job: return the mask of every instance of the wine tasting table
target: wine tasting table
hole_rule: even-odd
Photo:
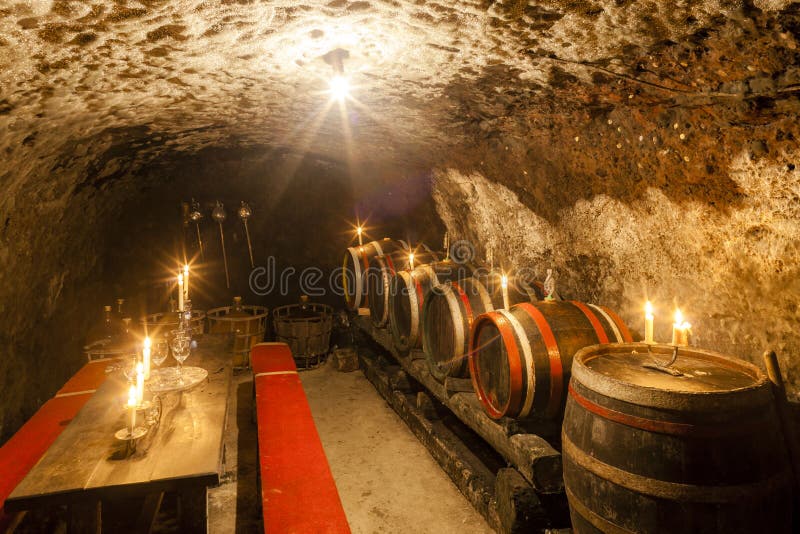
[[[223,439],[231,378],[230,357],[218,352],[213,353],[200,349],[190,356],[187,364],[207,369],[208,379],[190,391],[162,396],[163,404],[161,422],[138,442],[134,452],[126,457],[126,443],[115,439],[114,433],[128,424],[129,414],[125,407],[129,386],[120,370],[110,375],[6,500],[5,508],[11,512],[66,504],[70,510],[70,531],[98,531],[103,501],[146,496],[145,502],[159,502],[164,491],[176,491],[181,501],[182,531],[207,532],[206,487],[219,484],[223,458]]]

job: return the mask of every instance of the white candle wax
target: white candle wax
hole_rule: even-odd
[[[136,422],[136,411],[137,407],[136,394],[136,389],[132,385],[129,391],[129,396],[127,405],[130,412],[130,434],[132,435],[135,428]]]
[[[189,268],[188,264],[185,264],[183,273],[184,279],[184,300],[190,300],[189,291]]]
[[[410,269],[413,270],[414,268],[414,254],[413,252],[409,254],[409,261]]]
[[[180,312],[184,311],[184,286],[183,275],[182,273],[178,275],[178,308]]]
[[[144,386],[144,372],[143,365],[141,362],[136,364],[136,400],[139,405],[143,402]]]
[[[508,277],[504,274],[501,278],[501,283],[503,303],[504,309],[509,309],[510,306],[510,302],[508,290]]]
[[[651,344],[654,343],[654,318],[652,304],[648,301],[645,306],[645,343]]]
[[[680,310],[676,309],[674,317],[675,321],[673,325],[673,329],[672,344],[676,346],[688,346],[688,333],[692,325],[685,321]]]
[[[363,240],[362,236],[363,228],[360,226],[357,227],[357,232],[359,244],[360,247],[363,246]]]
[[[144,376],[145,380],[149,380],[150,376],[150,369],[151,365],[150,361],[151,355],[151,341],[149,337],[146,337],[144,341],[143,350],[143,354]]]

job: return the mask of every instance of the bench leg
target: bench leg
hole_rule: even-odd
[[[76,503],[69,506],[69,515],[68,534],[101,534],[101,503],[98,499]]]
[[[199,488],[186,488],[179,491],[178,493],[180,505],[180,517],[181,531],[202,534],[207,533],[207,488],[203,486]]]

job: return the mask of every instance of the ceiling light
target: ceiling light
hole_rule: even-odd
[[[330,80],[329,84],[330,94],[332,99],[342,102],[349,96],[350,87],[349,82],[344,76],[338,75]]]

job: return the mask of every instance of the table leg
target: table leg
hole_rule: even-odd
[[[69,517],[68,534],[101,534],[101,502],[98,500],[90,500],[83,502],[75,503],[69,506]]]
[[[207,533],[207,488],[203,486],[182,489],[178,492],[180,507],[180,520],[182,532],[189,532],[203,534]]]

